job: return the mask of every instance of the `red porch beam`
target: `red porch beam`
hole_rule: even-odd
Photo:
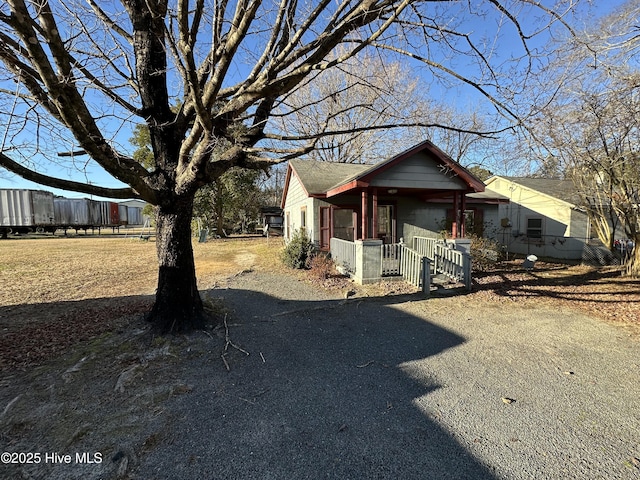
[[[378,230],[378,192],[377,188],[373,188],[372,207],[373,210],[372,215],[372,232],[373,238],[377,238],[376,237]]]
[[[362,240],[367,239],[368,237],[368,190],[364,189],[361,194],[362,201],[361,212],[361,228]]]
[[[343,193],[360,188],[366,188],[370,185],[368,183],[358,180],[355,180],[339,186],[330,190],[325,193],[327,198]],[[352,193],[357,193],[356,191]]]
[[[461,238],[465,238],[466,236],[465,215],[464,213],[466,209],[466,196],[464,191],[460,193],[461,201],[461,208],[459,218],[461,219],[460,222],[460,234]]]
[[[452,233],[452,238],[454,239],[458,238],[458,233],[459,211],[459,207],[458,194],[456,191],[453,198],[453,210]]]

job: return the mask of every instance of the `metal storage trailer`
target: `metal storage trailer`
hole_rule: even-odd
[[[62,197],[54,197],[55,223],[60,226],[66,227],[70,226],[73,222],[74,217],[72,204],[69,199]]]
[[[127,207],[127,217],[129,225],[144,225],[142,213],[142,209],[138,207]]]
[[[101,223],[97,223],[93,226],[99,227],[110,227],[114,229],[120,226],[119,217],[119,207],[117,203],[108,201],[98,201],[98,206],[100,213],[99,218]]]
[[[107,225],[102,215],[101,202],[93,200],[87,200],[89,226],[94,227],[100,228],[102,226]]]
[[[106,201],[99,201],[101,223],[98,225],[103,226],[115,227],[119,226],[119,211],[118,204],[114,202]]]
[[[66,227],[77,228],[75,229],[91,227],[89,212],[89,199],[72,199],[61,197],[54,197],[55,217],[56,224],[62,228]]]
[[[118,204],[119,214],[119,224],[122,225],[127,225],[128,223],[128,209],[126,205]]]
[[[37,190],[19,189],[0,189],[0,225],[5,231],[10,230],[16,232],[27,232],[31,230],[43,229],[50,231],[55,230],[55,215],[54,211],[53,194],[49,192]]]
[[[115,202],[108,202],[109,204],[110,215],[109,216],[110,220],[110,225],[115,226],[121,225],[120,224],[119,209],[119,205]]]

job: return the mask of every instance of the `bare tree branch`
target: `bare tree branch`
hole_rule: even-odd
[[[0,153],[0,166],[1,166],[27,180],[50,187],[109,198],[127,199],[134,198],[140,198],[138,194],[131,188],[107,188],[48,176],[34,171],[25,167],[1,152]]]

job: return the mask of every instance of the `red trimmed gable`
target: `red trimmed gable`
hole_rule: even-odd
[[[400,165],[408,159],[411,159],[422,153],[438,165],[451,172],[467,187],[463,190],[469,193],[474,192],[484,192],[484,183],[455,161],[431,142],[427,140],[385,161],[374,165],[358,176],[342,184],[336,186],[327,191],[327,197],[353,190],[373,185],[377,179]],[[413,188],[422,188],[418,184]],[[438,172],[439,175],[444,175],[444,172]]]

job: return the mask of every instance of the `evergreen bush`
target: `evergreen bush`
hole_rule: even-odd
[[[285,265],[291,268],[298,269],[305,269],[309,267],[309,262],[313,254],[315,247],[313,243],[309,238],[304,230],[295,230],[290,240],[286,245],[282,253],[282,259]]]

